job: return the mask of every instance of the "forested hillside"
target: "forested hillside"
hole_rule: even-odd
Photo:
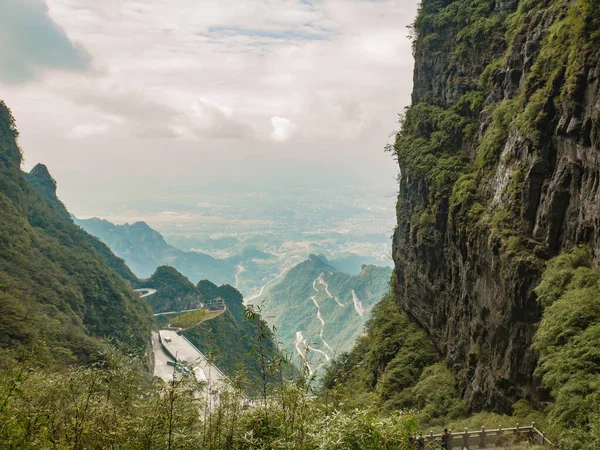
[[[325,387],[352,405],[365,408],[375,406],[386,412],[402,409],[416,409],[426,423],[436,419],[450,420],[466,416],[466,406],[458,397],[454,378],[445,366],[424,331],[409,319],[405,313],[399,311],[392,295],[386,295],[373,309],[372,314],[366,325],[366,333],[360,337],[350,352],[342,354],[328,367],[324,382]]]
[[[155,289],[157,292],[146,298],[147,302],[155,313],[184,310],[198,308],[202,306],[203,297],[194,284],[172,267],[166,266],[160,266],[151,277],[146,280],[140,281],[144,288],[148,288]]]
[[[0,103],[0,302],[2,313],[0,317],[0,346],[5,350],[23,347],[34,348],[40,362],[54,362],[91,361],[100,357],[100,352],[106,350],[105,338],[113,339],[113,344],[129,350],[146,351],[152,322],[148,307],[118,274],[131,275],[123,263],[112,255],[106,247],[78,228],[70,219],[64,207],[55,196],[56,185],[44,166],[37,166],[28,176],[21,171],[22,155],[17,143],[18,134],[12,115],[4,103]]]
[[[194,282],[208,278],[218,284],[234,283],[235,263],[230,261],[217,259],[206,254],[195,252],[186,252],[170,245],[165,241],[162,235],[143,222],[137,222],[132,224],[116,225],[101,219],[94,218],[85,220],[75,219],[76,223],[83,227],[87,232],[97,237],[110,247],[113,252],[125,260],[130,268],[141,278],[150,277],[159,266],[170,265]]]
[[[267,323],[263,321],[260,315],[247,312],[241,293],[229,285],[218,286],[208,281],[201,281],[197,286],[197,292],[208,302],[215,300],[223,300],[227,308],[224,313],[187,330],[183,334],[204,353],[211,356],[218,367],[229,376],[233,378],[241,374],[249,381],[245,385],[249,391],[257,391],[265,375],[265,382],[273,383],[275,375],[270,366],[272,361],[279,359],[280,355],[274,340],[273,334]],[[286,373],[291,374],[295,370],[290,366],[285,368]]]
[[[338,271],[322,256],[311,255],[309,259],[292,268],[279,283],[270,290],[260,305],[265,314],[276,329],[276,334],[286,350],[297,359],[308,360],[310,367],[315,373],[339,353],[349,350],[362,332],[374,304],[378,302],[389,289],[388,279],[391,273],[390,268],[363,265],[361,272],[354,276]]]

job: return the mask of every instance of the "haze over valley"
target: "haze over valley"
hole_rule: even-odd
[[[378,190],[340,186],[336,188],[297,188],[281,192],[270,190],[237,192],[230,190],[216,193],[149,199],[118,208],[117,214],[103,216],[106,222],[79,218],[77,222],[92,234],[102,239],[118,256],[122,257],[139,277],[147,279],[159,265],[171,264],[195,282],[205,278],[235,286],[249,299],[255,298],[289,269],[313,254],[323,255],[339,270],[354,274],[360,272],[362,263],[391,267],[391,237],[394,225],[393,190]],[[205,273],[198,267],[213,267]],[[125,227],[114,225],[128,223]]]

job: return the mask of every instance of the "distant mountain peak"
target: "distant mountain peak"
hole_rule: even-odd
[[[39,163],[33,167],[33,168],[29,173],[29,177],[36,180],[40,186],[44,186],[48,192],[51,192],[54,196],[56,193],[57,185],[55,179],[51,175],[46,165]]]
[[[329,265],[329,263],[326,257],[322,254],[317,255],[313,254],[310,254],[309,256],[309,260],[315,263],[326,264],[324,265]]]
[[[70,215],[64,205],[57,197],[57,183],[50,173],[46,165],[39,163],[28,173],[25,174],[27,181],[39,192],[47,199],[53,209],[65,219],[72,220]]]

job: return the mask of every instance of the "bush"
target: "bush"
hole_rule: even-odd
[[[583,246],[569,253],[561,255],[550,261],[536,290],[540,302],[545,308],[539,328],[535,336],[534,347],[540,354],[536,375],[541,377],[542,385],[551,392],[555,402],[549,406],[549,422],[561,431],[561,440],[571,448],[591,449],[600,447],[600,431],[598,427],[600,414],[600,301],[600,272],[593,266],[589,250]]]

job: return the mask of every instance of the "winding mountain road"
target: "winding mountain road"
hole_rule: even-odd
[[[243,266],[239,265],[238,267],[237,265],[237,271],[235,275],[235,286],[234,286],[237,290],[239,283],[239,275],[244,272],[245,272],[245,268]]]
[[[144,298],[154,294],[158,291],[156,289],[148,288],[141,288],[139,289],[135,289],[134,292],[138,292],[140,294],[140,298]]]
[[[292,267],[287,267],[280,273],[272,279],[268,281],[265,285],[263,285],[258,293],[247,297],[244,301],[246,303],[250,301],[252,301],[262,296],[266,287],[272,284],[278,279],[284,276]]]
[[[323,334],[326,323],[322,317],[320,307],[316,299],[316,295],[311,297],[311,299],[317,308],[317,319],[321,322],[320,338],[325,346],[335,355],[335,352],[330,346],[324,338]],[[316,286],[318,278],[313,281],[313,288],[318,295],[319,291]]]
[[[324,279],[324,273],[322,273],[318,278],[318,284],[323,285],[327,294],[329,298],[333,298],[339,306],[344,307],[345,307],[345,305],[339,301],[338,297],[331,294],[328,288],[328,284]]]

